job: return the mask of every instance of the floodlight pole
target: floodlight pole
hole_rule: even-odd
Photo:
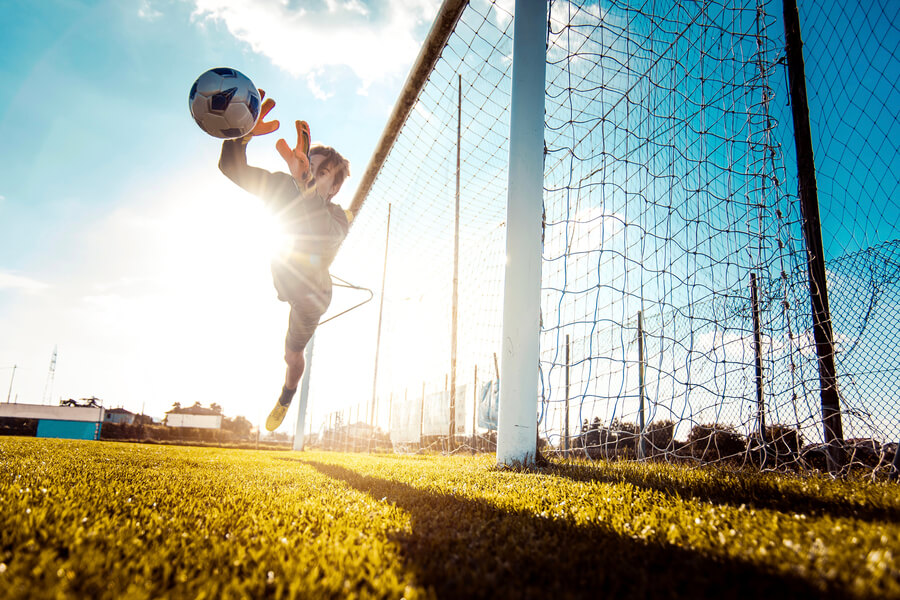
[[[539,355],[543,181],[544,113],[546,58],[547,3],[533,0],[516,0],[514,18],[512,81],[511,94],[506,253],[501,368],[501,386],[499,403],[497,464],[533,464],[537,451],[537,399]]]
[[[311,338],[305,350],[305,369],[302,376],[300,388],[298,412],[296,426],[296,430],[293,443],[293,450],[300,451],[304,449],[304,431],[309,392],[309,382],[312,364],[313,350],[315,339],[315,333]]]

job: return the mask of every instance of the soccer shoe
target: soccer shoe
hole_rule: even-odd
[[[270,413],[266,421],[266,429],[269,431],[275,431],[283,421],[286,415],[289,406],[282,405],[281,402],[276,402],[275,406]]]

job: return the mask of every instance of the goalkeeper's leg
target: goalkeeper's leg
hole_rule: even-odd
[[[274,431],[284,420],[305,368],[304,352],[318,325],[319,320],[331,302],[331,287],[325,290],[315,290],[300,294],[290,301],[291,307],[287,334],[285,340],[285,360],[286,366],[285,382],[280,396],[275,406],[267,419],[266,426],[269,431]]]
[[[281,393],[266,422],[266,428],[270,431],[274,431],[284,420],[305,368],[304,352],[309,341],[314,333],[326,304],[316,303],[291,303],[288,331],[285,340],[285,353],[284,358],[286,365],[285,381]]]

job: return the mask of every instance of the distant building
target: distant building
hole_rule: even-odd
[[[0,408],[0,417],[19,419],[38,419],[36,434],[39,437],[98,440],[104,418],[104,409],[98,405],[94,406],[52,406],[42,405],[1,403]]]
[[[170,427],[195,428],[216,429],[221,428],[223,417],[221,409],[205,408],[201,406],[197,402],[194,406],[183,408],[177,406],[166,413],[165,424]]]
[[[131,425],[135,423],[136,415],[133,413],[123,408],[115,408],[111,409],[107,409],[105,412],[104,422],[118,424]]]

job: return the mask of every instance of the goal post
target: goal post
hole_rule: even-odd
[[[299,402],[296,425],[292,449],[296,451],[303,451],[306,442],[304,434],[307,421],[307,411],[308,405],[310,376],[312,367],[313,353],[315,341],[315,335],[313,335],[310,340],[305,350],[305,369],[301,381],[299,397]]]
[[[541,247],[543,190],[544,106],[545,92],[547,3],[530,0],[516,0],[514,15],[507,212],[506,260],[503,305],[497,459],[498,464],[527,464],[533,462],[536,455],[538,367],[540,359],[540,328]]]

